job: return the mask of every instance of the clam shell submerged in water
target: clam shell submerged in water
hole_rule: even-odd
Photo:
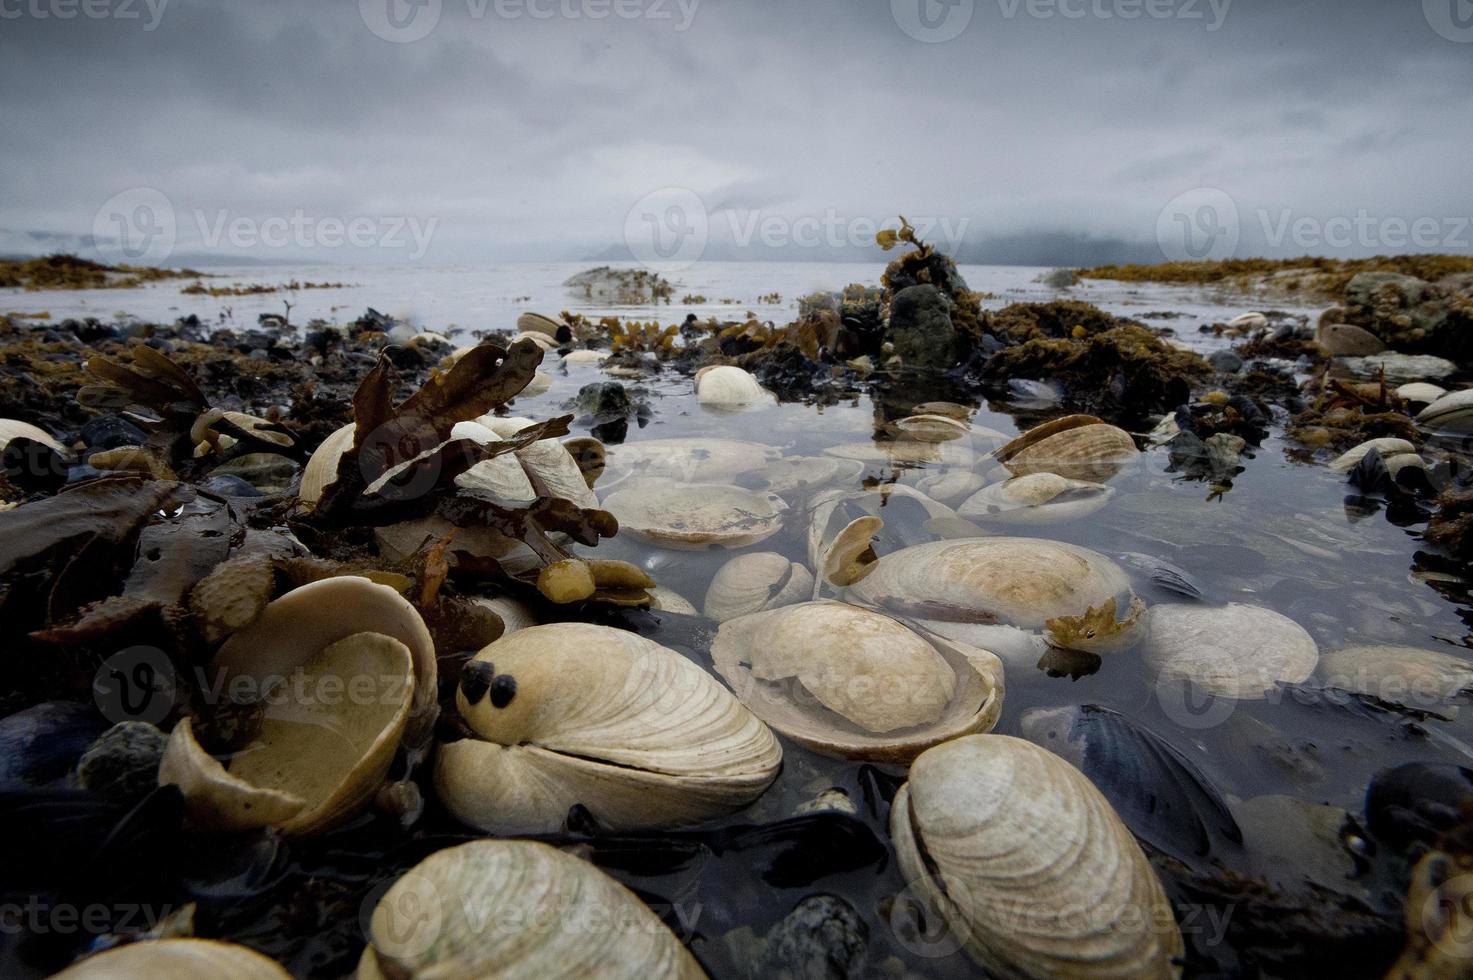
[[[627,980],[694,980],[705,976],[695,960],[657,916],[630,891],[589,863],[539,842],[486,840],[436,851],[395,882],[377,903],[369,923],[369,942],[358,965],[357,980],[386,980],[393,977],[498,978],[533,980],[556,976],[605,976]]]
[[[447,809],[464,823],[495,833],[551,832],[561,827],[571,806],[584,804],[596,819],[618,830],[681,826],[732,812],[755,800],[777,776],[782,750],[765,725],[699,666],[677,653],[631,633],[590,624],[562,623],[523,629],[486,647],[468,664],[456,697],[459,712],[474,736],[442,744],[436,758],[435,786]]]
[[[1144,853],[1109,804],[1082,773],[1056,755],[1020,739],[997,735],[975,735],[947,741],[918,756],[891,807],[891,833],[902,874],[911,889],[942,916],[971,958],[995,976],[1036,978],[1073,977],[1179,977],[1183,943],[1170,905]]]
[[[1004,692],[1001,662],[990,653],[926,635],[881,614],[843,603],[808,602],[740,617],[722,624],[711,649],[717,670],[755,714],[787,736],[816,751],[845,758],[904,763],[929,746],[957,736],[991,729],[1000,714]]]
[[[982,520],[1016,524],[1048,524],[1075,520],[1097,512],[1108,502],[1114,491],[1101,484],[1069,479],[1053,473],[1035,473],[982,488],[963,502],[956,511],[960,516]]]
[[[1142,606],[1131,590],[1127,573],[1103,555],[1069,544],[1049,540],[999,537],[930,542],[882,556],[870,574],[847,590],[851,600],[917,620],[924,629],[995,652],[1006,660],[1032,665],[1043,650],[1042,630],[1060,646],[1097,653],[1112,653],[1136,643]]]
[[[1134,439],[1125,431],[1091,416],[1077,415],[1054,420],[1036,427],[996,451],[995,456],[1015,476],[1025,476],[1036,473],[1053,473],[1069,479],[1092,482],[1104,482],[1116,475],[1139,455]]]
[[[1238,700],[1261,700],[1280,683],[1301,683],[1313,673],[1319,658],[1317,644],[1307,631],[1285,616],[1256,606],[1234,603],[1219,608],[1182,604],[1157,605],[1150,610],[1148,636],[1141,645],[1140,655],[1162,680],[1187,682],[1210,694]]]
[[[704,600],[704,614],[709,618],[721,622],[740,616],[810,599],[813,589],[813,575],[807,568],[775,552],[755,552],[734,557],[720,568],[712,580]]]
[[[761,542],[781,530],[786,503],[776,494],[717,484],[695,484],[654,478],[625,481],[604,499],[603,508],[615,516],[622,531],[635,538],[664,548],[701,550],[712,547],[739,548]]]

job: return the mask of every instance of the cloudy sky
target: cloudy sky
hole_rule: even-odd
[[[1458,0],[296,0],[0,0],[0,253],[125,241],[131,223],[169,232],[171,256],[248,255],[271,260],[470,262],[511,257],[578,258],[680,244],[659,236],[698,231],[710,256],[818,258],[899,212],[931,223],[931,238],[974,250],[1096,240],[1132,256],[1213,247],[1216,254],[1360,254],[1393,251],[1472,251],[1473,3]]]

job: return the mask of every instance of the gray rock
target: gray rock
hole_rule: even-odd
[[[604,381],[589,384],[582,387],[576,395],[576,408],[580,413],[600,419],[625,418],[632,412],[633,406],[628,392],[620,382]]]
[[[1375,304],[1378,297],[1395,296],[1403,307],[1417,306],[1428,298],[1429,283],[1415,277],[1387,272],[1366,272],[1355,275],[1345,288],[1345,302],[1352,307],[1369,308]]]
[[[150,724],[139,721],[124,721],[105,731],[80,758],[77,769],[78,782],[82,787],[114,801],[126,803],[139,799],[157,786],[159,767],[168,738],[162,731]]]
[[[1386,381],[1394,383],[1403,383],[1428,379],[1440,380],[1452,374],[1458,368],[1453,362],[1431,355],[1416,355],[1387,352],[1381,354],[1343,359],[1342,364],[1355,375],[1368,378],[1376,377],[1384,367]]]
[[[921,284],[901,289],[892,298],[889,325],[889,338],[896,352],[907,365],[949,368],[957,361],[957,335],[951,319],[951,304],[943,292],[933,285]]]
[[[1244,363],[1242,358],[1234,352],[1226,350],[1221,350],[1213,352],[1207,359],[1214,370],[1226,374],[1235,374],[1242,370]]]
[[[862,976],[868,936],[865,923],[853,907],[836,896],[820,894],[805,899],[768,933],[763,961],[755,975],[767,978],[790,978],[794,980],[843,980]]]

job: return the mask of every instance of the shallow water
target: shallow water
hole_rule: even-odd
[[[1147,603],[1186,602],[1152,584],[1141,563],[1166,561],[1191,575],[1208,603],[1246,602],[1285,614],[1310,632],[1323,652],[1356,644],[1394,644],[1465,653],[1467,604],[1455,583],[1438,593],[1424,574],[1417,532],[1348,502],[1345,478],[1323,467],[1291,461],[1276,433],[1249,454],[1226,494],[1170,471],[1165,450],[1149,450],[1110,483],[1116,493],[1100,512],[1077,522],[1039,526],[981,525],[989,533],[1061,540],[1119,559]],[[580,847],[659,910],[715,976],[741,976],[751,951],[742,930],[761,935],[809,894],[839,894],[858,911],[869,934],[868,972],[930,976],[976,975],[976,968],[943,937],[917,938],[892,922],[893,897],[905,889],[887,844],[888,802],[903,772],[828,759],[785,742],[785,765],[777,784],[752,806],[713,828],[620,841],[583,842]],[[1359,814],[1367,782],[1376,771],[1410,760],[1473,764],[1473,724],[1466,709],[1420,720],[1316,692],[1313,682],[1257,702],[1187,703],[1163,687],[1134,653],[1106,654],[1095,673],[1072,680],[1024,665],[1009,665],[1000,733],[1020,735],[1020,718],[1029,708],[1092,704],[1114,708],[1164,738],[1199,768],[1230,802],[1279,793]],[[412,317],[423,328],[449,331],[511,327],[517,311],[536,309],[647,316],[649,310],[581,307],[560,285],[579,265],[531,265],[474,270],[311,270],[300,278],[352,281],[350,288],[296,293],[291,320],[352,319],[367,306]],[[760,442],[790,456],[819,455],[838,444],[870,441],[887,410],[866,396],[836,405],[775,404],[736,413],[711,411],[696,403],[691,380],[669,374],[636,383],[654,410],[648,426],[630,428],[625,443],[695,435]],[[338,890],[338,914],[370,908],[378,886],[429,851],[472,836],[434,809],[413,838],[332,839],[295,850],[289,874]],[[741,299],[739,306],[659,307],[659,320],[677,323],[688,311],[728,318],[750,309],[763,319],[787,322],[801,293],[878,279],[879,267],[710,264],[685,273],[680,290]],[[55,318],[128,312],[146,320],[195,314],[223,325],[250,326],[259,312],[279,312],[281,297],[188,298],[166,283],[128,291],[0,294],[0,309],[49,310]],[[337,975],[350,961],[357,924],[324,926],[324,937],[306,944],[276,935],[303,929],[278,895],[268,903],[209,909],[224,935],[258,944],[303,974]],[[1255,308],[1255,303],[1198,290],[1092,282],[1067,294],[1124,315],[1167,310],[1181,316],[1157,321],[1200,350],[1219,345],[1196,328]],[[1286,822],[1243,818],[1244,850],[1224,860],[1281,882],[1324,872],[1324,854],[1299,851],[1299,829]],[[634,560],[699,609],[712,576],[734,551],[661,551],[623,536],[599,546],[597,554]],[[566,413],[581,386],[609,378],[594,365],[563,365],[549,355],[550,391],[515,403],[514,413],[540,419]],[[706,665],[714,623],[654,612],[620,620]],[[986,306],[1060,297],[1033,280],[1043,269],[964,268],[971,287],[997,294]],[[825,816],[771,838],[723,829],[781,821],[829,787],[842,787],[859,807],[856,820]],[[806,492],[789,495],[784,529],[746,551],[775,551],[807,563]],[[1039,419],[1005,403],[978,404],[973,423],[1011,436]],[[846,488],[868,481],[914,483],[937,468],[871,463]],[[220,277],[231,282],[282,282],[289,275],[252,270]],[[757,294],[781,291],[784,303],[758,307]],[[1341,876],[1325,884],[1352,892],[1364,887]],[[1211,956],[1214,939],[1191,939]],[[977,440],[978,458],[994,444]]]

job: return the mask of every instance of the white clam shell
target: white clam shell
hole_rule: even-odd
[[[696,384],[697,401],[705,407],[728,409],[739,409],[766,402],[770,397],[752,375],[738,367],[730,366],[715,366],[703,370],[697,375]]]
[[[519,315],[516,324],[518,332],[540,334],[555,341],[558,330],[567,325],[561,320],[538,313],[529,311]]]
[[[856,460],[822,456],[791,456],[771,462],[742,479],[743,485],[783,494],[813,490],[841,488],[846,485],[857,485],[865,464]]]
[[[782,752],[772,732],[709,674],[685,657],[632,633],[589,624],[565,623],[523,629],[486,647],[476,657],[515,687],[501,705],[489,694],[470,704],[463,684],[456,695],[460,713],[477,736],[440,745],[434,780],[441,799],[458,820],[494,833],[549,832],[561,827],[572,804],[583,803],[598,820],[616,829],[661,828],[693,823],[735,811],[756,799],[777,776]]]
[[[991,729],[1000,714],[1003,696],[1002,664],[993,654],[922,634],[880,613],[836,602],[807,602],[736,618],[721,625],[711,651],[717,670],[758,717],[797,742],[822,753],[846,758],[904,763],[929,746],[959,735]]]
[[[1317,644],[1305,629],[1281,614],[1255,606],[1235,603],[1215,608],[1186,603],[1153,606],[1148,617],[1149,628],[1139,650],[1144,660],[1164,680],[1191,683],[1209,694],[1240,700],[1261,700],[1280,683],[1299,683],[1312,676],[1319,658]]]
[[[288,980],[292,975],[274,961],[247,947],[219,941],[193,938],[171,938],[142,941],[115,947],[93,955],[54,975],[53,980],[193,980],[200,977],[220,977],[232,980]]]
[[[561,358],[564,364],[596,364],[608,356],[610,352],[588,349],[577,349],[569,352]]]
[[[955,507],[976,493],[986,485],[988,478],[965,467],[950,467],[940,472],[931,472],[915,481],[915,488],[938,502]]]
[[[271,825],[292,836],[307,836],[329,830],[363,811],[383,782],[406,729],[416,688],[410,648],[393,637],[371,632],[359,632],[331,642],[277,677],[257,675],[265,710],[248,746],[233,757],[226,768],[201,750],[186,719],[172,732],[159,772],[160,784],[180,786],[191,823],[206,830],[240,830]],[[237,670],[223,688],[230,691],[243,674]]]
[[[667,587],[657,587],[646,590],[650,598],[650,609],[685,615],[697,616],[702,614],[688,599]]]
[[[473,597],[472,602],[497,614],[503,624],[503,636],[519,630],[538,625],[537,619],[529,606],[518,600],[507,597]]]
[[[349,423],[336,430],[326,438],[312,454],[304,467],[298,493],[299,502],[307,509],[315,508],[320,501],[325,489],[336,480],[339,460],[352,446],[356,429],[356,423]]]
[[[1348,473],[1368,455],[1371,450],[1376,450],[1383,458],[1417,452],[1415,446],[1407,440],[1393,437],[1384,437],[1366,441],[1347,451],[1329,464],[1332,470],[1342,473]]]
[[[1441,651],[1399,646],[1355,646],[1323,654],[1319,662],[1317,676],[1326,687],[1370,695],[1386,702],[1424,709],[1437,709],[1473,691],[1473,660]]]
[[[516,454],[504,454],[476,464],[455,478],[456,486],[480,491],[510,504],[524,504],[536,499],[538,494]],[[488,445],[503,439],[478,421],[459,422],[452,428],[451,439],[469,439],[480,445]]]
[[[869,575],[846,590],[850,600],[913,619],[927,630],[995,652],[1006,661],[1033,665],[1042,649],[1042,632],[1050,620],[1082,616],[1113,603],[1120,620],[1120,631],[1103,634],[1096,643],[1076,638],[1073,647],[1103,654],[1127,648],[1138,639],[1139,608],[1125,571],[1103,555],[1074,545],[1042,539],[997,537],[942,541],[912,546],[882,557]]]
[[[1071,479],[1093,482],[1106,482],[1140,455],[1130,434],[1121,429],[1090,416],[1068,416],[1038,426],[997,450],[994,455],[1015,476],[1026,476],[1033,473],[1050,472]]]
[[[1429,405],[1417,415],[1416,420],[1419,425],[1429,430],[1463,434],[1473,432],[1473,389],[1467,389],[1446,394]]]
[[[537,980],[557,976],[604,976],[621,980],[697,980],[705,976],[695,960],[651,910],[626,888],[586,861],[538,842],[483,840],[437,851],[403,875],[380,899],[369,921],[369,943],[358,966],[357,980],[384,980],[389,976],[452,978],[494,977],[509,980]]]
[[[1425,382],[1411,382],[1400,386],[1396,390],[1396,395],[1411,404],[1426,406],[1436,401],[1447,393],[1445,389],[1437,385]]]
[[[738,548],[758,543],[780,531],[787,504],[775,494],[716,484],[697,484],[650,478],[624,481],[603,500],[603,507],[617,518],[621,531],[638,540],[672,549],[701,550],[711,547]]]
[[[1049,524],[1079,519],[1095,513],[1107,504],[1114,491],[1102,484],[1068,479],[1053,473],[1035,473],[983,488],[960,505],[956,512],[963,517],[1013,524]]]
[[[605,487],[632,476],[669,479],[688,482],[713,483],[727,482],[745,473],[759,470],[780,458],[780,451],[768,446],[746,441],[692,437],[649,440],[606,447],[606,473],[598,486]]]
[[[704,616],[720,622],[756,612],[802,601],[811,597],[814,582],[812,573],[804,566],[774,552],[756,552],[736,556],[721,567],[712,579],[704,600]]]
[[[0,418],[0,451],[13,439],[24,438],[45,445],[61,456],[70,456],[69,450],[46,431],[32,424],[17,420]]]
[[[944,442],[965,437],[971,435],[971,425],[966,421],[937,414],[919,414],[901,418],[889,423],[888,428],[900,438],[912,439],[924,442]]]
[[[903,515],[923,526],[932,521],[951,521],[957,518],[956,512],[916,489],[902,484],[884,484],[872,490],[830,490],[814,496],[808,505],[809,526],[807,548],[809,562],[814,568],[823,569],[828,552],[839,535],[855,520],[864,516],[879,517],[892,524],[899,524]]]
[[[1023,740],[1001,735],[975,735],[952,740],[925,751],[915,761],[891,808],[891,831],[901,871],[911,889],[943,917],[972,959],[994,976],[1015,978],[1166,978],[1179,976],[1183,943],[1170,905],[1144,853],[1104,797],[1077,769],[1048,751]]]
[[[538,495],[567,499],[584,510],[598,508],[598,502],[571,453],[555,437],[539,440],[514,453]],[[488,415],[475,420],[501,438],[509,438],[533,424],[532,420],[520,418],[504,418]]]

